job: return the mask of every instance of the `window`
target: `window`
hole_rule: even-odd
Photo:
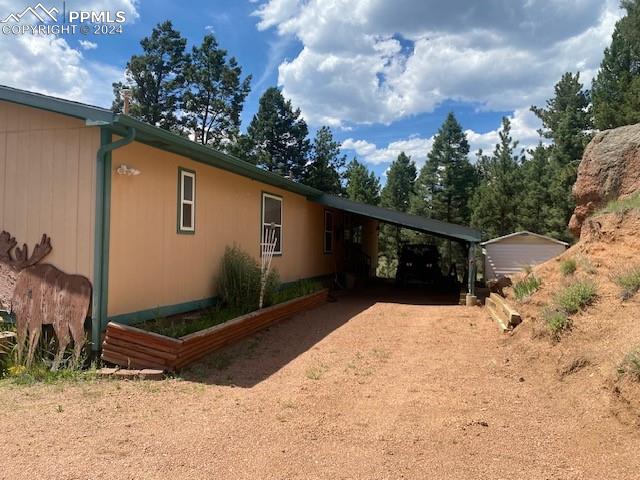
[[[181,168],[179,168],[178,203],[178,233],[195,233],[195,211],[196,179],[195,172]]]
[[[333,242],[334,238],[333,234],[334,230],[334,222],[333,213],[329,211],[325,211],[325,217],[324,240],[324,253],[333,253]]]
[[[271,194],[263,193],[262,198],[262,243],[268,239],[267,234],[270,229],[274,229],[276,233],[276,245],[274,254],[282,254],[282,198]]]

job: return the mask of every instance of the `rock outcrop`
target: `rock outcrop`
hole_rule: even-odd
[[[576,207],[568,228],[576,237],[580,237],[582,226],[586,218],[598,209],[606,205],[609,201],[630,195],[640,190],[640,124],[636,124],[605,131],[596,134],[585,150],[578,172],[577,181],[573,188],[573,192],[576,202]]]

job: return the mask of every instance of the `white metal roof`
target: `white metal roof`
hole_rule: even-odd
[[[540,238],[556,243],[563,245],[568,248],[569,244],[568,243],[555,239],[551,237],[535,233],[528,231],[519,231],[521,232],[516,232],[506,235],[489,240],[481,243],[482,246],[489,244],[496,243],[501,241],[505,239],[517,236],[526,236],[528,235]]]

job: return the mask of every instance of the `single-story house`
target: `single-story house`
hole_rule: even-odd
[[[509,276],[521,272],[525,267],[537,265],[561,254],[568,248],[569,244],[565,242],[546,236],[526,231],[521,231],[482,242],[484,261],[484,272],[485,280],[491,280],[503,276]]]
[[[0,229],[10,232],[20,244],[35,245],[44,232],[52,238],[53,252],[44,260],[69,273],[84,275],[92,282],[92,346],[98,349],[100,335],[109,320],[130,323],[201,308],[214,302],[218,267],[226,247],[236,245],[259,259],[264,226],[275,226],[278,239],[274,264],[283,282],[329,275],[355,268],[375,273],[379,221],[461,242],[469,248],[471,258],[481,236],[478,230],[350,201],[292,181],[241,160],[127,116],[101,108],[0,85]]]

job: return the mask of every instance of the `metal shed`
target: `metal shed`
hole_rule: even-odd
[[[522,231],[489,240],[482,243],[484,258],[484,270],[485,280],[491,280],[503,276],[509,276],[521,272],[526,266],[533,266],[544,262],[561,254],[568,248],[569,244],[565,242],[546,236],[527,231]]]

